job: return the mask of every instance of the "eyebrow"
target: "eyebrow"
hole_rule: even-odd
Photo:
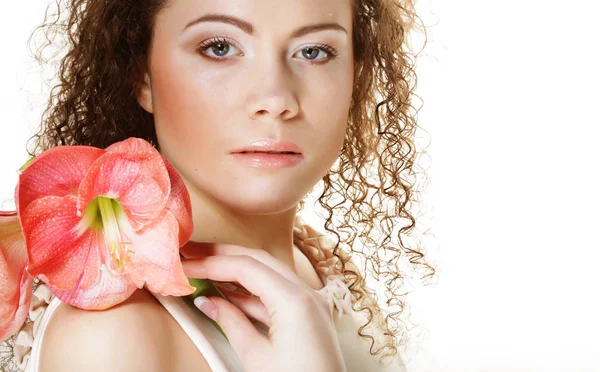
[[[249,35],[253,35],[255,28],[252,24],[239,18],[224,14],[210,13],[212,14],[207,14],[190,22],[184,27],[184,31],[194,25],[204,22],[220,22],[232,25],[240,29]],[[294,30],[291,36],[293,38],[297,38],[307,34],[325,30],[336,30],[348,33],[344,27],[337,23],[320,23],[318,24],[313,24],[304,26]]]

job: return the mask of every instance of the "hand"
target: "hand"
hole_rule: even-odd
[[[245,288],[250,295],[240,293],[215,284],[231,302],[218,297],[208,297],[209,301],[204,302],[201,309],[209,318],[215,309],[214,319],[224,331],[247,372],[286,371],[342,372],[346,370],[333,321],[325,299],[318,292],[311,288],[286,266],[265,251],[226,244],[190,243],[184,249],[183,269],[188,277],[238,283]],[[270,329],[266,337],[257,330],[247,316],[264,323]]]

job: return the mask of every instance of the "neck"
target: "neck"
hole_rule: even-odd
[[[272,214],[248,214],[233,210],[211,197],[202,193],[191,185],[184,179],[185,183],[190,195],[194,228],[190,241],[211,243],[230,244],[242,246],[247,248],[264,250],[283,263],[296,273],[293,244],[293,230],[296,213],[296,207],[280,213]]]

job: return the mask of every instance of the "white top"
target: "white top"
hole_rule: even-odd
[[[333,270],[333,259],[331,253],[323,250],[322,244],[307,237],[315,231],[301,226],[302,231],[295,231],[295,235],[300,234],[305,236],[295,243],[310,259],[325,285],[319,292],[329,300],[331,311],[337,309],[334,321],[340,345],[348,372],[406,372],[405,366],[399,355],[387,359],[385,366],[378,361],[380,355],[374,356],[370,355],[371,339],[358,336],[358,328],[368,320],[363,313],[354,311],[351,305],[352,296],[341,275]],[[243,367],[231,345],[207,317],[186,298],[153,294],[162,305],[180,325],[202,354],[213,372],[244,372]],[[17,337],[14,350],[15,359],[20,369],[27,372],[38,372],[40,352],[43,342],[43,337],[52,315],[61,302],[44,284],[40,284],[33,293],[29,316],[32,321],[23,326]],[[259,328],[262,333],[266,335],[267,330]]]

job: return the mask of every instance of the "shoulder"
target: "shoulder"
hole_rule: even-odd
[[[144,290],[138,290],[126,301],[112,308],[101,311],[85,311],[61,302],[52,317],[44,335],[39,364],[41,372],[58,370],[63,371],[130,371],[134,370],[153,371],[210,371],[208,364],[200,352],[179,325],[151,294]]]

